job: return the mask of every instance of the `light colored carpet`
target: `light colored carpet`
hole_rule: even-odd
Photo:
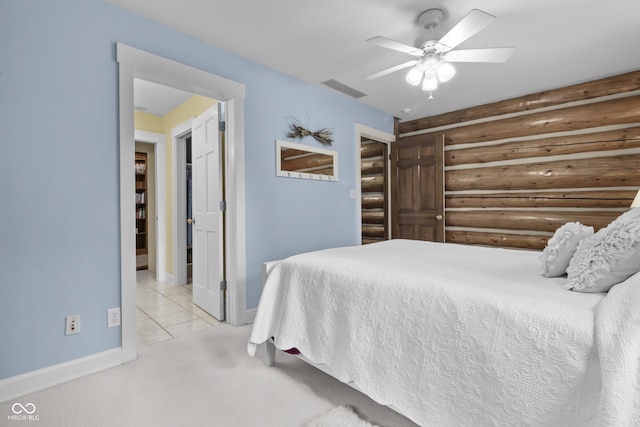
[[[4,423],[13,403],[34,403],[39,420],[36,425],[46,427],[124,426],[139,427],[187,426],[238,427],[301,427],[337,406],[348,405],[356,409],[361,418],[384,427],[416,426],[407,419],[294,357],[281,352],[277,353],[275,366],[270,368],[264,366],[260,360],[247,356],[246,348],[251,326],[237,328],[224,324],[141,348],[139,358],[135,361],[8,402],[0,404],[0,426]],[[24,422],[7,421],[16,425]]]
[[[340,406],[333,409],[327,413],[311,421],[306,427],[379,427],[361,419],[351,407],[347,406]]]

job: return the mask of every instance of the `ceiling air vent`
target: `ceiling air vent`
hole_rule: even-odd
[[[361,98],[367,95],[363,93],[338,81],[334,79],[330,79],[321,83],[333,89],[343,93],[354,98]]]

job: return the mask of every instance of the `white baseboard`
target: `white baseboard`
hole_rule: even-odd
[[[169,274],[165,272],[163,275],[164,276],[162,281],[172,285],[175,285],[175,281],[174,276]]]
[[[99,353],[30,372],[5,379],[0,380],[0,403],[26,395],[35,392],[109,368],[122,364],[122,350],[120,347]]]
[[[252,308],[254,309],[249,309],[245,311],[245,323],[243,324],[250,324],[254,322],[256,316],[257,310],[257,308]]]

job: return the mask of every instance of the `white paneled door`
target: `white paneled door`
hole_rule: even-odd
[[[220,144],[218,118],[218,107],[215,105],[193,120],[192,129],[192,159],[193,179],[192,183],[193,233],[193,302],[218,320],[224,320],[224,293],[222,285],[224,279],[223,262],[223,224],[222,197],[221,166]]]

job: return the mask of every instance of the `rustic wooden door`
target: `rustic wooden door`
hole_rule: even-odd
[[[444,242],[444,134],[432,134],[418,135],[400,139],[397,143],[392,144],[392,161],[391,165],[392,175],[392,237],[417,240]]]

